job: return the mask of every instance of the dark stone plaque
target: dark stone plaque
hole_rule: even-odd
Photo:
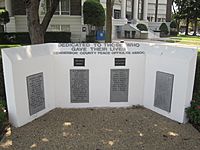
[[[74,66],[85,66],[85,58],[74,58]]]
[[[44,109],[45,109],[45,103],[44,86],[43,73],[40,73],[32,75],[26,77],[27,85],[28,94],[29,106],[29,111],[30,115],[32,115]]]
[[[110,101],[113,102],[128,102],[128,98],[129,76],[129,69],[111,69],[111,73],[110,86]]]
[[[115,66],[125,66],[126,64],[126,58],[115,58]]]
[[[154,106],[156,107],[166,111],[169,112],[171,111],[171,106],[172,98],[173,86],[174,76],[175,75],[166,73],[158,71],[156,73],[156,84],[155,89]]]
[[[71,69],[70,72],[70,88],[71,102],[74,103],[88,103],[89,101],[89,70],[87,69]]]

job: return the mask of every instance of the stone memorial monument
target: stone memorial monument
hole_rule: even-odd
[[[186,122],[185,109],[189,106],[192,99],[192,95],[194,80],[197,54],[197,50],[190,48],[185,48],[161,45],[157,44],[156,45],[140,43],[71,43],[50,44],[45,44],[6,49],[2,50],[3,65],[6,91],[9,119],[13,126],[19,127],[43,115],[53,109],[57,108],[79,108],[102,107],[128,107],[134,105],[141,105],[171,119],[181,123]]]

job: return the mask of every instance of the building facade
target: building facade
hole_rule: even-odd
[[[172,1],[170,0],[115,0],[113,8],[113,35],[112,35],[114,39],[119,38],[124,38],[124,31],[123,27],[128,24],[131,24],[131,28],[137,30],[136,25],[139,23],[143,23],[147,25],[150,30],[157,30],[162,22],[165,22],[167,17],[167,12],[169,12],[168,1]],[[61,0],[57,9],[48,27],[48,31],[62,31],[71,32],[72,37],[70,38],[74,42],[78,42],[85,41],[86,33],[84,29],[88,26],[83,24],[83,17],[82,8],[85,0]],[[26,13],[24,5],[22,0],[5,0],[5,8],[9,11],[10,15],[10,23],[7,24],[7,32],[27,32],[27,24]],[[39,12],[41,19],[43,18],[48,8],[48,0],[41,0]],[[106,7],[106,0],[99,0],[105,9]],[[156,5],[156,1],[158,1],[158,5]]]

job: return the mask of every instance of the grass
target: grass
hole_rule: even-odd
[[[187,35],[189,36],[181,35],[176,36],[178,37],[171,37],[169,41],[168,39],[166,42],[177,43],[189,45],[194,46],[200,46],[200,37],[198,36],[191,36]]]
[[[1,49],[6,48],[18,47],[22,45],[16,44],[0,44],[0,57],[1,55]]]
[[[0,44],[0,49],[5,48],[18,47],[22,45],[17,44]]]
[[[5,12],[5,9],[0,9],[0,13]]]

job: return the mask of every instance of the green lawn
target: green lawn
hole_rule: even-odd
[[[18,44],[0,44],[0,49],[4,48],[17,47],[22,46]]]
[[[5,12],[5,9],[0,9],[0,13]]]
[[[5,48],[18,47],[22,45],[17,44],[0,44],[0,56],[1,54],[1,49]]]
[[[200,46],[200,37],[198,36],[191,36],[179,35],[176,37],[170,37],[170,40],[166,41],[168,42],[179,43],[189,45],[196,46]]]

